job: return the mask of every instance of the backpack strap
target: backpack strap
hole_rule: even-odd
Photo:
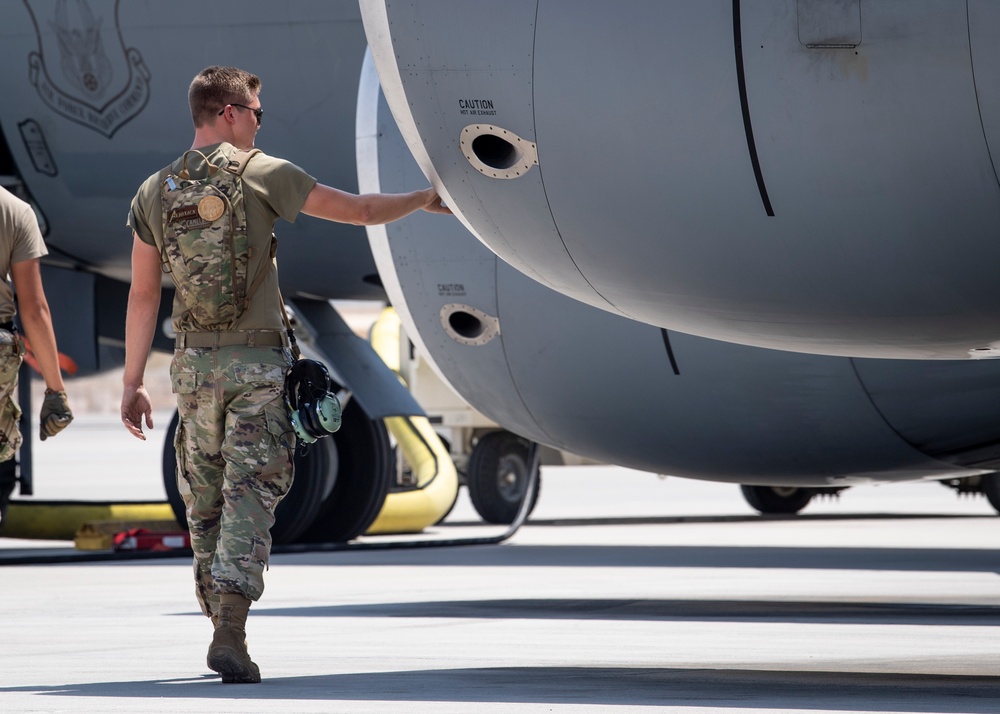
[[[160,245],[161,271],[170,275],[173,280],[172,269],[166,254],[165,239],[161,237]],[[172,175],[172,164],[163,168],[159,173],[159,183],[161,194],[164,188],[168,178]],[[161,222],[165,224],[165,216],[162,215],[162,195],[161,197]],[[172,191],[173,184],[173,180],[168,187]]]
[[[240,150],[233,154],[225,168],[236,175],[241,176],[250,160],[256,155],[262,151],[258,148],[254,148],[248,151]]]
[[[279,289],[279,300],[283,322],[284,322],[289,343],[289,348],[294,360],[297,361],[301,358],[301,352],[297,344],[293,328],[288,317],[284,301]]]
[[[241,177],[251,159],[262,151],[258,148],[254,148],[248,151],[239,150],[233,154],[224,169],[240,177]],[[251,298],[265,278],[267,273],[266,262],[265,262],[246,291],[244,297],[244,309],[248,309]],[[276,238],[272,232],[269,248],[269,256],[268,261],[273,262],[276,256],[277,246]],[[243,201],[245,208],[246,202],[245,195]]]
[[[254,280],[247,290],[244,299],[244,309],[249,308],[250,299],[265,278],[267,273],[267,267],[266,269],[267,262],[274,262],[276,256],[277,246],[277,242],[274,234],[272,234],[270,244],[268,261],[259,269]]]

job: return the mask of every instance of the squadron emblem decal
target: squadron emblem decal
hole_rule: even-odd
[[[150,74],[138,50],[125,47],[118,22],[118,0],[23,0],[32,17],[38,40],[38,51],[29,53],[29,77],[44,103],[59,114],[111,138],[116,131],[142,111],[149,99]]]
[[[199,216],[209,223],[214,222],[225,213],[225,205],[222,199],[217,196],[211,195],[203,197],[198,204],[197,209]]]

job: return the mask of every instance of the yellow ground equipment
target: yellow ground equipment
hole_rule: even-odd
[[[24,502],[15,500],[11,502],[0,531],[0,537],[52,540],[74,540],[77,533],[84,524],[111,521],[126,523],[132,522],[167,521],[173,524],[173,528],[178,528],[170,506],[167,502],[139,503],[64,502],[51,501]]]
[[[438,522],[447,514],[456,500],[459,486],[456,467],[447,449],[426,417],[389,417],[384,420],[387,428],[396,440],[402,455],[412,472],[413,486],[398,486],[388,494],[382,509],[365,534],[415,533]],[[386,307],[371,329],[370,341],[373,348],[392,370],[400,374],[400,321],[394,309]]]

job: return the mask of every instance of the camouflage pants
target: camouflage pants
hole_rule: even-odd
[[[175,438],[178,486],[185,505],[194,558],[196,596],[206,616],[218,608],[219,593],[240,593],[255,601],[264,591],[263,573],[268,565],[275,508],[292,485],[294,436],[282,397],[283,379],[292,359],[285,349],[265,347],[223,347],[218,349],[192,348],[175,351],[171,367],[172,388],[177,398],[179,421]]]
[[[0,330],[0,462],[7,461],[14,457],[22,442],[22,436],[19,429],[21,410],[16,399],[18,383],[18,375],[24,352],[23,340],[6,330]]]

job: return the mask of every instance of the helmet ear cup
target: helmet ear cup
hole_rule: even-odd
[[[338,397],[332,392],[328,392],[316,405],[316,413],[318,422],[323,431],[331,434],[335,432],[340,428],[342,418],[341,407]]]
[[[326,433],[322,426],[316,413],[317,404],[309,403],[305,403],[299,411],[301,415],[303,424],[306,430],[315,438],[320,438],[326,435]]]
[[[334,384],[323,364],[314,360],[300,359],[291,368],[285,378],[284,400],[292,427],[297,437],[304,443],[311,443],[338,430],[341,424],[341,406],[334,390]]]
[[[293,429],[298,439],[304,443],[314,443],[317,439],[309,431],[307,427],[304,426],[300,410],[290,411],[290,420]]]
[[[298,384],[294,367],[286,374],[284,386],[283,395],[284,401],[291,425],[294,432],[299,440],[305,443],[311,443],[317,440],[306,431],[299,413],[299,393]]]

